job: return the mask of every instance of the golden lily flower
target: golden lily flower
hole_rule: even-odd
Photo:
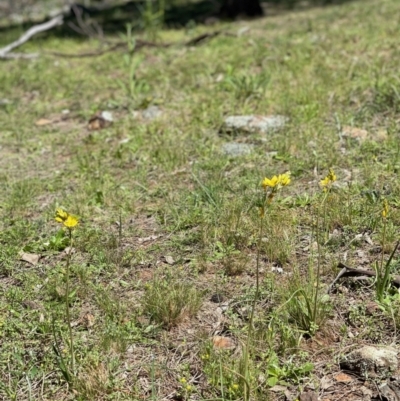
[[[335,182],[337,179],[337,178],[333,169],[331,168],[330,167],[329,172],[327,177],[329,177],[329,179],[331,182]]]
[[[71,230],[77,226],[79,222],[78,218],[59,208],[59,209],[56,210],[56,214],[55,219],[58,222],[64,224],[62,225],[70,230]]]
[[[267,187],[274,188],[279,184],[279,177],[275,175],[270,179],[269,179],[265,177],[263,181],[262,180],[262,185],[265,190]]]
[[[60,208],[59,207],[56,211],[56,213],[55,220],[60,223],[64,223],[64,221],[66,221],[68,217],[68,213],[63,210]]]
[[[325,188],[331,185],[329,184],[331,184],[337,180],[336,174],[332,168],[330,168],[329,171],[328,175],[322,180],[320,182],[320,186],[325,190],[327,189]]]
[[[77,226],[79,221],[78,220],[75,216],[72,216],[70,214],[64,223],[63,222],[64,226],[70,229],[71,229]]]
[[[280,183],[281,186],[285,186],[289,184],[291,182],[290,173],[288,172],[281,175],[279,175],[279,179]]]
[[[284,186],[288,185],[291,181],[290,177],[290,173],[289,172],[287,173],[281,174],[277,176],[275,174],[271,179],[267,178],[263,178],[262,185],[264,189],[268,188],[269,187],[276,191],[277,190]]]
[[[322,186],[325,190],[325,187],[329,185],[330,183],[330,181],[328,177],[325,177],[324,179],[320,181],[321,188]]]

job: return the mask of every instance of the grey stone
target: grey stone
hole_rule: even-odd
[[[142,111],[142,117],[147,120],[153,120],[161,116],[162,114],[162,110],[157,106],[152,105]]]
[[[11,104],[11,101],[9,99],[5,98],[1,99],[0,100],[0,106],[7,105]]]
[[[340,365],[343,368],[358,372],[362,376],[366,378],[376,377],[383,378],[390,377],[398,368],[397,351],[390,347],[384,347],[380,348],[372,346],[365,346],[355,350],[348,354],[341,360]]]
[[[242,116],[231,116],[226,118],[224,122],[225,129],[233,131],[235,130],[248,132],[252,132],[269,133],[283,128],[287,122],[288,118],[284,116],[278,115],[267,116],[247,115]]]
[[[221,149],[223,153],[227,155],[232,157],[236,157],[250,154],[255,146],[247,144],[234,142],[230,142],[228,143],[223,144]]]
[[[105,121],[109,122],[113,122],[113,116],[111,112],[109,111],[103,111],[101,112],[101,116]]]

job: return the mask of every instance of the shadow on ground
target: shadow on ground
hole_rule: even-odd
[[[129,1],[125,3],[101,8],[97,6],[85,7],[80,5],[75,8],[83,21],[94,21],[96,26],[100,26],[104,34],[113,34],[125,32],[127,24],[131,24],[134,30],[139,31],[155,27],[158,22],[157,10],[148,10],[145,2]],[[200,0],[198,1],[187,1],[183,3],[169,5],[165,11],[165,24],[170,28],[181,28],[196,24],[205,24],[210,25],[214,22],[223,19],[230,20],[221,14],[222,3],[232,3],[237,0]],[[290,10],[303,10],[315,7],[337,6],[354,0],[311,0],[307,2],[296,0],[271,0],[267,2],[261,1],[265,16],[281,14]],[[50,35],[54,35],[59,37],[72,36],[82,37],[82,33],[78,33],[71,26],[77,23],[76,13],[71,10],[65,19],[65,24],[51,31]],[[0,33],[6,33],[15,30],[26,30],[32,26],[48,19],[46,17],[43,21],[27,22],[0,27]],[[236,18],[247,18],[240,15]]]

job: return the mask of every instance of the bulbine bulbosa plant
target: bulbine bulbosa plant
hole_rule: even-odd
[[[66,275],[65,302],[67,323],[69,328],[69,346],[71,363],[71,367],[70,371],[74,376],[75,372],[75,362],[74,345],[72,329],[71,322],[69,301],[70,289],[70,268],[73,245],[73,231],[77,226],[79,222],[78,218],[59,208],[56,211],[55,220],[63,226],[67,230],[69,241],[69,246],[67,254],[66,263]]]
[[[290,173],[285,173],[280,175],[276,175],[271,178],[264,178],[261,184],[263,190],[258,199],[256,205],[259,210],[259,229],[257,249],[256,268],[256,289],[251,309],[247,337],[247,342],[243,352],[242,374],[244,399],[247,401],[250,399],[250,380],[249,357],[249,351],[254,329],[254,316],[256,307],[260,292],[260,266],[261,250],[263,235],[263,230],[265,222],[265,218],[269,207],[277,194],[282,188],[290,184],[291,180]]]

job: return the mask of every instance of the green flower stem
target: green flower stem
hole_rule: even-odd
[[[265,213],[265,203],[262,207],[262,213],[260,217],[260,222],[258,243],[257,248],[256,271],[256,289],[252,305],[249,323],[247,340],[244,361],[244,371],[245,375],[244,379],[246,384],[245,389],[244,396],[244,400],[248,401],[250,397],[250,390],[248,374],[249,368],[248,370],[249,356],[250,342],[252,337],[253,331],[253,327],[255,310],[256,306],[259,296],[259,279],[260,263],[261,247],[263,232],[263,225]]]
[[[380,268],[380,276],[382,277],[384,276],[383,272],[384,268],[384,255],[386,236],[386,218],[384,218],[383,228],[382,245],[381,259]]]
[[[72,374],[75,375],[75,363],[74,348],[72,328],[71,321],[69,303],[69,294],[70,290],[69,287],[70,265],[72,249],[73,244],[72,229],[68,229],[70,243],[69,250],[67,255],[66,270],[66,292],[65,296],[66,308],[66,313],[69,330],[70,344],[71,364]]]
[[[320,283],[321,263],[321,248],[319,230],[319,217],[317,213],[317,227],[316,231],[317,239],[317,249],[318,253],[317,262],[317,278],[315,291],[314,306],[313,318],[314,324],[317,320],[317,304],[318,300]],[[326,197],[324,200],[324,211],[325,209],[325,201]],[[324,224],[325,222],[325,214],[324,216]]]
[[[388,287],[389,278],[390,264],[385,266],[384,265],[384,257],[386,237],[386,226],[387,220],[384,216],[383,221],[382,248],[381,254],[381,258],[380,262],[379,271],[376,272],[377,276],[376,278],[377,288],[377,297],[380,302],[382,302],[384,294]]]

